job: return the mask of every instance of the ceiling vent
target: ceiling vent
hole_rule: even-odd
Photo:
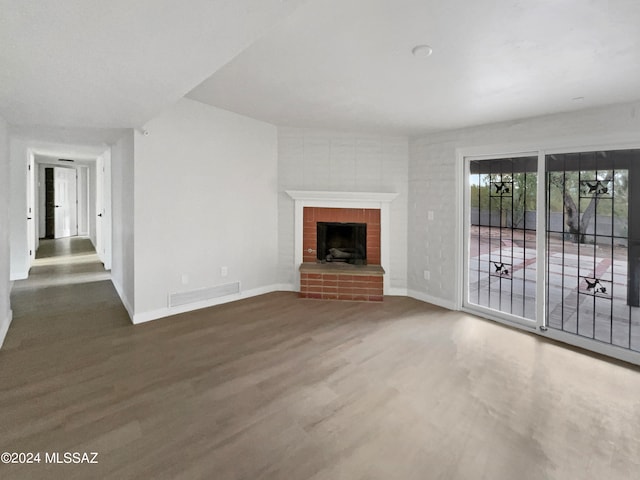
[[[76,161],[72,159],[64,159],[60,158],[59,160],[58,158],[58,161],[63,162],[72,162],[72,163]]]

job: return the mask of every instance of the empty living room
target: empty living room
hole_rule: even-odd
[[[640,3],[626,0],[451,0],[111,0],[0,0],[0,479],[430,480],[634,479],[640,472],[640,10]]]

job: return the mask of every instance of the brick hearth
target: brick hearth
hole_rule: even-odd
[[[340,264],[303,263],[300,268],[301,280],[300,298],[335,300],[368,301],[383,301],[383,277],[384,271],[381,266],[359,266]]]

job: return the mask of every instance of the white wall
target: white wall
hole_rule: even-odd
[[[622,146],[640,146],[640,102],[578,112],[554,115],[440,133],[413,140],[410,146],[409,183],[409,267],[408,272],[409,294],[454,309],[458,304],[460,294],[457,281],[461,274],[461,263],[456,267],[456,260],[459,256],[460,227],[461,221],[458,216],[459,197],[457,193],[464,180],[456,175],[458,164],[457,149],[466,154],[496,154],[530,150],[537,148],[550,148]],[[434,220],[427,220],[427,210],[434,210]],[[430,280],[424,280],[423,270],[430,270]]]
[[[111,199],[112,231],[112,256],[111,265],[112,281],[131,318],[133,318],[135,305],[134,284],[134,270],[135,266],[134,245],[134,134],[133,130],[129,130],[126,134],[111,147],[111,155],[112,195]]]
[[[89,233],[89,175],[89,170],[88,166],[76,166],[77,180],[77,215],[78,235],[83,236],[87,236]]]
[[[278,128],[279,245],[278,282],[293,286],[297,272],[294,263],[294,202],[284,191],[291,190],[349,191],[370,192],[392,192],[400,194],[390,205],[391,239],[390,273],[392,294],[405,294],[407,286],[406,280],[407,264],[407,231],[408,169],[409,155],[407,138],[293,128]]]
[[[9,176],[9,143],[7,125],[3,118],[0,116],[0,346],[2,345],[11,321],[12,315],[10,301],[10,292],[9,269],[10,262],[9,241]]]
[[[161,317],[179,311],[168,307],[168,294],[241,281],[242,297],[280,288],[275,283],[277,263],[277,131],[274,126],[184,98],[145,126],[148,136],[135,133],[135,323]],[[228,277],[221,276],[222,266],[228,267]]]

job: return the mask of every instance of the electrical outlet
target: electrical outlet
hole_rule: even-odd
[[[222,268],[221,266],[220,273],[221,277],[226,277],[228,274],[228,268],[227,266],[223,266]]]
[[[189,276],[186,274],[182,274],[181,277],[181,281],[183,285],[187,285],[189,282]]]
[[[434,220],[434,211],[428,211],[428,220]]]
[[[430,271],[426,270],[425,269],[423,274],[424,276],[424,280],[430,280]]]

